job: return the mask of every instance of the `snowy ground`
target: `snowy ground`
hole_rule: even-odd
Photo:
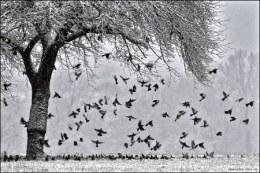
[[[189,171],[203,172],[259,172],[259,155],[246,156],[242,159],[239,154],[239,156],[233,156],[229,158],[225,156],[217,156],[217,155],[212,158],[205,159],[201,158],[196,158],[188,159],[178,158],[166,160],[123,160],[119,159],[115,160],[109,160],[105,159],[97,160],[90,160],[76,161],[72,160],[66,161],[62,160],[48,161],[23,161],[23,160],[15,162],[1,162],[1,172],[120,172],[162,172],[191,172]]]

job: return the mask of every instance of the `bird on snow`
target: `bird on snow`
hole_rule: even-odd
[[[124,116],[130,119],[128,120],[131,121],[131,119],[138,119],[136,118],[131,115],[129,116]]]
[[[245,104],[248,108],[249,104],[252,108],[253,104],[254,101],[249,101],[251,102]]]
[[[245,98],[239,98],[239,99],[234,102],[238,102],[236,101],[240,102]]]
[[[209,125],[205,119],[203,122],[203,126],[199,126],[202,127],[204,127],[205,128],[209,126]]]
[[[201,100],[205,99],[206,95],[207,94],[201,93],[200,95],[202,98],[198,101],[203,101]]]
[[[142,125],[141,120],[139,120],[138,125],[137,131],[142,130],[140,131],[144,131],[145,130],[143,126],[145,125]]]
[[[228,98],[229,94],[227,94],[223,91],[224,98],[222,98],[222,102],[223,101],[227,98]]]
[[[199,110],[196,110],[192,107],[191,106],[192,114],[189,115],[191,116],[196,115],[198,111]]]
[[[56,91],[53,97],[53,98],[57,98],[55,97],[60,98],[61,98],[61,97]]]
[[[153,100],[154,104],[153,102],[152,107],[155,107],[159,102],[159,100]]]
[[[198,118],[195,116],[196,117],[192,119],[190,119],[194,121],[194,125],[198,124],[202,119],[203,118]]]
[[[242,121],[246,124],[248,124],[249,120],[250,119],[246,119]]]
[[[126,81],[130,79],[131,78],[125,78],[121,76],[120,76],[125,83],[126,84],[128,83]]]
[[[183,142],[179,140],[180,144],[181,142],[182,148],[183,150],[184,147],[189,148],[191,147],[187,145],[186,142]]]
[[[185,138],[188,134],[185,132],[182,133],[183,136],[179,138],[181,139]]]

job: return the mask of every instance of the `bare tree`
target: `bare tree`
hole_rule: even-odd
[[[223,23],[217,18],[218,10],[221,6],[219,2],[209,1],[173,1],[169,2],[155,1],[148,2],[144,1],[136,1],[132,2],[124,1],[115,2],[103,1],[94,2],[84,1],[28,1],[5,1],[1,2],[1,56],[2,82],[10,81],[12,74],[25,72],[32,87],[32,102],[28,127],[27,157],[37,156],[38,159],[44,154],[41,140],[45,138],[48,106],[50,95],[50,80],[55,66],[55,62],[59,62],[61,68],[72,69],[79,62],[83,64],[90,83],[97,77],[91,66],[91,57],[94,62],[94,67],[98,67],[104,58],[112,59],[122,64],[131,72],[136,73],[137,77],[160,78],[159,68],[164,64],[172,79],[180,74],[172,66],[176,51],[183,61],[187,76],[192,74],[197,81],[207,86],[210,82],[208,72],[209,68],[215,57],[220,57],[227,47],[223,44],[224,38],[221,31],[217,31],[216,27]],[[108,44],[114,48],[109,52],[102,52]],[[147,50],[154,54],[153,59],[148,55]]]

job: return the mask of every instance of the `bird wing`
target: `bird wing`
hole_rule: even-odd
[[[97,141],[98,145],[99,144],[105,143],[103,142]]]
[[[95,131],[100,132],[101,132],[101,129],[96,129],[94,128]]]
[[[193,113],[197,112],[196,111],[192,106],[191,108]]]
[[[225,98],[227,95],[223,90],[223,94]]]
[[[90,140],[94,143],[97,143],[97,141]]]
[[[141,120],[139,120],[138,125],[139,128],[142,127]]]
[[[132,116],[130,117],[133,119],[138,119]]]

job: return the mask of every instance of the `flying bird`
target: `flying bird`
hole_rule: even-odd
[[[164,84],[164,79],[161,79],[161,82],[164,86],[165,82]]]
[[[9,86],[10,88],[11,84],[12,83],[4,83],[3,85],[5,90],[7,91],[8,89]]]
[[[249,119],[247,119],[243,120],[244,123],[247,124],[249,123]]]
[[[61,97],[56,91],[53,97],[53,98],[57,98],[55,97],[60,98],[61,98]]]
[[[124,145],[127,149],[128,147],[128,143],[125,143]]]
[[[116,109],[115,108],[113,112],[116,116],[117,115],[116,111],[118,110]]]
[[[200,143],[199,142],[198,146],[204,149],[205,149],[204,144],[204,142]]]
[[[105,103],[104,104],[108,105],[108,103],[107,102],[110,97],[108,99],[105,95],[104,97]]]
[[[226,111],[225,112],[224,110],[225,114],[230,114],[231,116],[232,112],[232,109]]]
[[[59,139],[58,144],[59,146],[62,145],[63,140]]]
[[[156,89],[153,91],[155,91],[159,88],[158,84],[156,84],[152,86]]]
[[[77,117],[75,116],[79,114],[78,113],[73,111],[72,112],[69,116],[69,117],[72,116],[75,118]]]
[[[170,119],[170,117],[167,112],[166,112],[162,114],[163,119],[164,118],[169,117]]]
[[[103,119],[106,113],[106,111],[102,110],[98,111],[100,112],[102,116],[100,117]]]
[[[132,91],[133,89],[133,92],[136,92],[136,86],[134,84]]]
[[[219,136],[222,136],[222,132],[219,132],[215,135]]]
[[[96,135],[101,136],[103,135],[101,134],[106,134],[108,132],[103,131],[102,128],[100,129],[96,129],[94,130],[98,132],[98,134]]]
[[[155,107],[159,102],[159,100],[153,100],[154,104],[153,102],[152,107]]]
[[[206,150],[206,155],[212,158],[213,158],[214,152],[211,152],[209,155]]]
[[[197,148],[198,146],[199,145],[195,145],[195,143],[193,139],[191,142],[191,149],[189,150],[193,150]]]
[[[134,133],[130,135],[126,135],[131,138],[131,141],[134,140],[134,136],[136,136],[139,132],[138,133]]]
[[[181,142],[182,148],[183,150],[184,147],[189,148],[191,147],[187,145],[186,142],[183,142],[179,140],[180,144]]]
[[[237,119],[234,117],[229,117],[231,118],[230,121],[235,121]]]
[[[191,100],[190,102],[186,102],[182,103],[181,104],[186,107],[190,107],[190,104]]]
[[[185,132],[182,133],[183,136],[179,138],[181,139],[185,138],[188,134]]]
[[[208,72],[211,74],[212,73],[216,74],[217,73],[217,69],[214,69]]]
[[[223,101],[227,98],[228,98],[229,94],[227,94],[223,91],[224,98],[222,98],[222,102]]]
[[[118,99],[117,101],[117,95],[116,93],[116,97],[113,103],[114,106],[116,106],[116,104],[121,105],[121,103],[119,103]]]
[[[6,98],[3,98],[3,102],[5,106],[9,106],[8,105],[6,101]]]
[[[125,103],[125,105],[127,108],[131,108],[132,104],[132,102],[133,102],[137,99],[133,99],[133,101],[130,97],[130,100]]]
[[[146,137],[143,141],[147,144],[148,144],[148,147],[150,147],[150,141],[148,140],[155,140],[151,137],[150,136],[150,135]]]
[[[47,115],[47,119],[49,119],[53,117],[56,117],[50,113]]]
[[[245,104],[248,108],[249,104],[252,108],[253,104],[254,101],[249,101],[251,102]]]
[[[238,102],[236,101],[240,102],[245,98],[239,98],[239,99],[234,102]]]
[[[142,130],[140,131],[144,131],[145,130],[143,126],[145,125],[142,125],[141,120],[139,120],[138,125],[137,131]]]
[[[196,115],[198,111],[199,110],[196,110],[192,107],[191,106],[192,114],[189,115],[191,116]]]
[[[103,54],[102,57],[104,56],[108,59],[110,58],[108,57],[112,54],[110,53],[105,53],[107,54]]]
[[[194,125],[198,124],[202,119],[203,118],[198,118],[195,116],[196,117],[192,119],[190,119],[194,121]]]
[[[131,89],[129,89],[129,90],[132,96],[133,93],[133,90]]]
[[[136,141],[132,140],[131,141],[130,147],[131,146],[133,146]]]
[[[85,115],[84,113],[83,116],[85,119],[86,123],[87,123],[91,120],[88,120],[88,119]]]
[[[80,121],[75,123],[77,126],[77,131],[78,131],[80,127],[83,123],[84,122]]]
[[[76,80],[79,80],[77,79],[81,76],[82,72],[74,72],[75,76],[76,76]]]
[[[81,65],[79,62],[77,65],[73,66],[73,68],[79,69]]]
[[[66,133],[63,133],[63,135],[65,139],[65,140],[69,139]]]
[[[75,110],[79,113],[80,112],[80,108],[78,108]]]
[[[179,113],[176,118],[175,121],[177,120],[186,113],[186,112],[182,110],[180,111],[179,112]]]
[[[201,100],[205,99],[206,95],[207,94],[201,93],[200,95],[202,98],[198,101],[203,101]]]
[[[25,127],[28,127],[28,122],[25,121],[23,117],[22,117],[20,121],[20,125],[21,124],[25,125]]]
[[[116,84],[118,84],[117,78],[115,74],[113,77],[114,77]]]
[[[140,135],[137,139],[137,140],[139,143],[144,141],[142,139],[141,141]]]
[[[99,99],[98,102],[101,106],[103,106],[102,102],[103,100],[104,99]]]
[[[203,122],[204,125],[199,127],[204,127],[205,128],[209,126],[209,125],[205,119]]]
[[[46,147],[49,148],[51,146],[48,144],[48,140],[41,139],[40,142],[42,144]]]
[[[162,143],[161,145],[156,139],[156,145],[150,149],[156,151],[157,150],[161,147]]]
[[[130,79],[131,78],[125,78],[121,76],[120,76],[125,83],[126,84],[128,83],[126,81]]]
[[[146,91],[150,91],[151,89],[151,83],[147,85],[144,86],[148,87],[148,90]]]
[[[74,140],[74,146],[77,146],[78,145],[76,140],[75,142]]]
[[[150,81],[146,81],[142,80],[144,81],[139,81],[137,82],[141,83],[141,87],[145,86],[143,85],[145,84],[149,82]]]
[[[128,120],[131,121],[131,119],[138,119],[136,118],[131,115],[129,116],[124,116],[130,119]]]
[[[148,126],[149,125],[153,127],[153,123],[152,120],[148,122],[145,126]]]
[[[70,126],[72,125],[67,124],[69,129],[72,130],[74,129]]]
[[[96,147],[98,147],[98,144],[101,144],[105,142],[101,142],[97,140],[97,141],[90,140],[94,143],[96,143]]]

